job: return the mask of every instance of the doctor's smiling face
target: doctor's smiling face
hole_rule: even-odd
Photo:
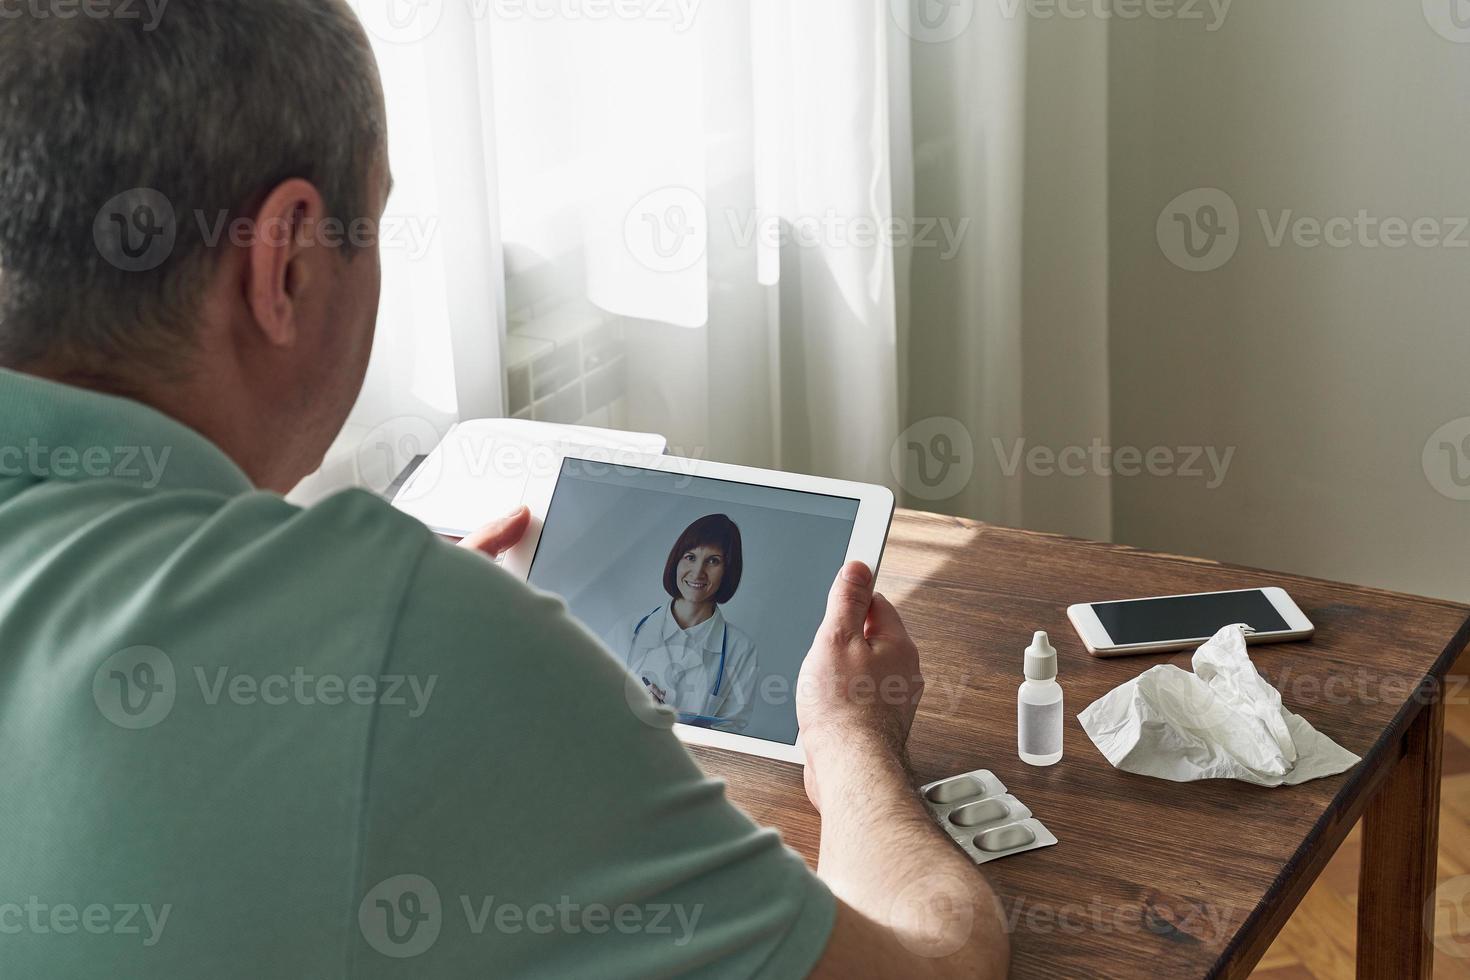
[[[710,607],[699,618],[713,613],[713,607],[729,601],[734,595],[741,581],[743,560],[741,537],[738,525],[723,513],[702,517],[692,523],[679,535],[669,553],[665,566],[663,580],[664,589],[671,599],[691,606],[683,612],[695,613],[695,607]]]
[[[724,576],[725,560],[723,549],[709,545],[700,545],[685,551],[677,565],[676,580],[681,597],[690,603],[702,604],[711,600],[719,591]]]

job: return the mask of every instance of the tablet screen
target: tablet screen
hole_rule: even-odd
[[[564,596],[573,614],[599,636],[651,697],[676,712],[683,723],[792,745],[796,739],[795,685],[800,666],[822,621],[829,589],[846,556],[860,504],[854,499],[625,466],[611,466],[572,459],[563,463],[528,576],[531,585]]]

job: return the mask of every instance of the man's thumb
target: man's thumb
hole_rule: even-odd
[[[459,544],[467,549],[479,551],[491,558],[496,558],[520,542],[528,528],[530,515],[529,510],[523,506],[507,516],[496,521],[463,539]]]
[[[873,576],[870,570],[864,563],[855,561],[846,564],[836,577],[829,595],[825,625],[840,635],[861,635],[872,599],[873,589]]]

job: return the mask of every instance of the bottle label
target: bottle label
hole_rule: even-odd
[[[1019,751],[1028,755],[1049,756],[1062,751],[1062,726],[1063,704],[1060,699],[1055,703],[1044,705],[1018,703],[1018,713]]]

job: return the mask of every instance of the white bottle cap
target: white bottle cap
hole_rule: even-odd
[[[1024,669],[1025,677],[1029,680],[1050,680],[1057,676],[1056,652],[1049,642],[1048,634],[1044,631],[1036,631],[1031,645],[1025,650]]]

